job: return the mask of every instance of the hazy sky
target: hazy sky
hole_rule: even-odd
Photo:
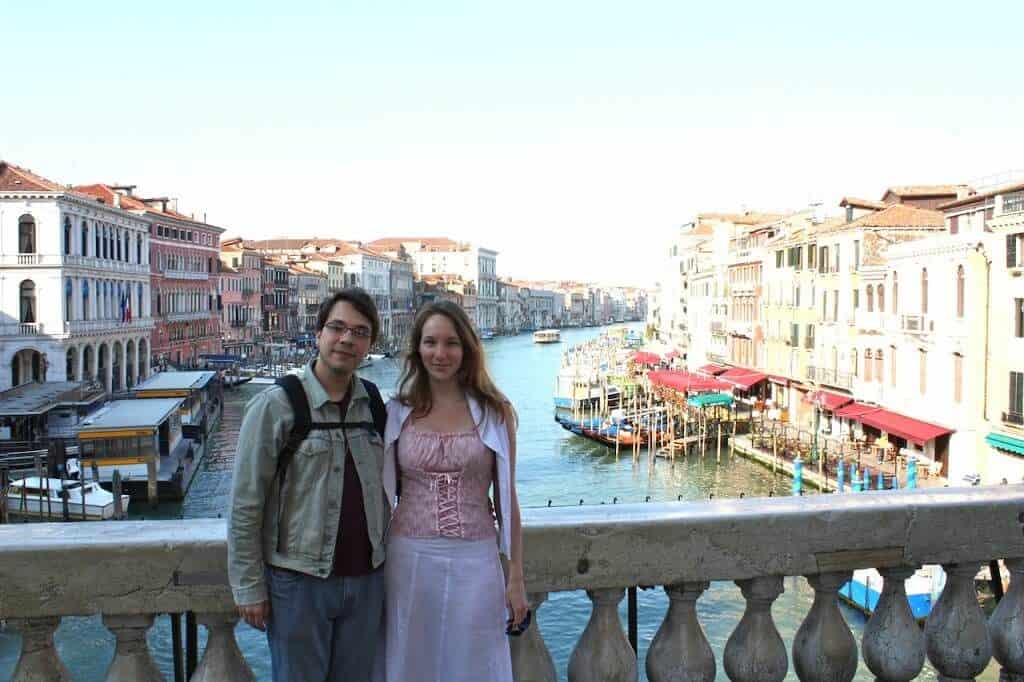
[[[1024,166],[1024,2],[716,2],[483,1],[365,2],[34,2],[5,3],[0,14],[0,157],[62,182],[134,182],[144,194],[176,196],[180,208],[247,237],[318,235],[367,240],[386,235],[448,235],[499,250],[499,276],[599,279],[649,284],[672,231],[699,210],[798,209],[817,199],[831,206],[845,194],[879,198],[887,184],[960,182]]]

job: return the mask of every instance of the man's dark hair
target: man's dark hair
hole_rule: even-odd
[[[378,337],[380,326],[380,321],[376,305],[372,297],[362,288],[350,287],[339,291],[324,301],[320,306],[317,317],[316,326],[316,332],[322,331],[328,320],[328,316],[335,305],[343,300],[353,306],[356,310],[371,322],[371,343],[375,343]]]

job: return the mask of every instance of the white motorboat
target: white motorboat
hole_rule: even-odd
[[[113,518],[114,512],[114,495],[91,481],[63,480],[56,478],[43,478],[31,476],[25,478],[11,481],[7,489],[7,508],[10,513],[19,515],[47,517],[57,519],[63,516],[63,496],[67,495],[69,515],[71,519],[83,519],[83,497],[85,520],[101,520]],[[126,512],[129,504],[129,495],[123,494],[121,498],[122,510]]]
[[[533,333],[533,341],[536,343],[560,343],[560,331],[557,329],[549,329],[545,330],[540,330]]]

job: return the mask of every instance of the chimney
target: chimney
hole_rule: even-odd
[[[975,190],[971,187],[967,185],[956,185],[956,196],[957,200],[960,200],[976,194]]]
[[[133,193],[137,186],[135,185],[114,185],[110,187],[115,192],[123,194],[127,196],[133,196]]]
[[[819,201],[812,201],[809,205],[812,211],[811,223],[816,225],[822,223],[824,219],[824,211],[822,203]]]
[[[115,191],[113,194],[113,205],[116,209],[121,207],[121,196],[120,192]]]
[[[846,222],[850,224],[853,220],[853,216],[854,210],[852,205],[846,205]]]

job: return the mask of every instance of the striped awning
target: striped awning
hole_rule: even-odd
[[[996,449],[1013,454],[1024,456],[1024,440],[1019,439],[1009,435],[996,432],[992,432],[987,435],[985,439],[988,444]]]

